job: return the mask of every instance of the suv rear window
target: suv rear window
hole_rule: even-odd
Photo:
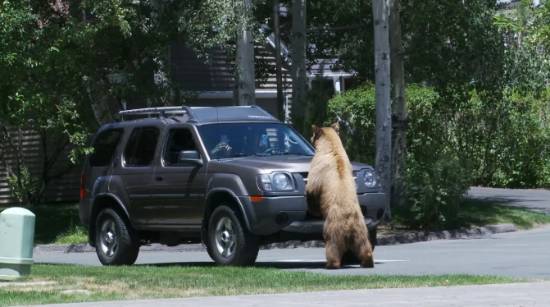
[[[107,130],[100,133],[96,138],[93,145],[94,150],[90,157],[90,165],[93,167],[99,167],[106,166],[110,164],[114,153],[119,142],[121,138],[122,133],[122,129],[114,129],[112,130]]]
[[[157,142],[159,134],[159,129],[155,127],[138,127],[133,130],[124,151],[124,156],[125,166],[148,166],[153,160],[156,149]]]

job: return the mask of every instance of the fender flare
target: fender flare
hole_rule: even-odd
[[[102,208],[106,206],[98,203],[104,199],[110,199],[114,205],[113,209],[118,210],[122,212],[124,216],[122,218],[126,219],[131,225],[130,215],[127,209],[123,204],[119,197],[111,193],[100,193],[94,197],[92,204],[92,208],[90,216],[88,236],[88,241],[90,245],[95,246],[95,228],[96,220],[97,216]]]

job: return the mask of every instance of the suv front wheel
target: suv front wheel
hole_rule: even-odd
[[[215,262],[222,265],[229,265],[244,266],[254,264],[258,254],[259,248],[257,237],[249,232],[241,223],[235,212],[229,206],[221,205],[211,214],[208,225],[208,236],[207,245],[208,253]]]
[[[106,208],[99,213],[96,220],[96,230],[95,234],[96,252],[100,261],[104,265],[131,265],[136,261],[139,251],[139,245],[133,230],[129,224],[114,210],[110,208]]]

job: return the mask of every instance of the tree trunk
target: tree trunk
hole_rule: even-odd
[[[389,33],[389,11],[388,0],[373,0],[374,32],[375,59],[376,125],[376,152],[375,165],[380,177],[383,189],[387,196],[385,202],[387,219],[391,216],[390,204],[391,170],[391,115],[390,94],[391,90],[390,77],[390,56]]]
[[[392,148],[392,178],[391,203],[392,207],[401,206],[405,205],[405,182],[407,143],[406,144],[407,121],[408,117],[405,96],[405,89],[404,70],[402,40],[402,36],[400,18],[400,0],[391,0],[390,9],[390,31],[391,61],[392,106],[393,137]]]
[[[237,54],[236,58],[237,72],[237,105],[255,105],[255,83],[254,60],[254,44],[252,32],[250,29],[250,21],[252,17],[252,0],[242,0],[242,3],[239,4],[240,12],[242,19],[239,26],[237,42]]]
[[[291,68],[292,86],[292,113],[291,117],[293,125],[298,131],[303,132],[305,131],[305,110],[307,109],[306,102],[307,81],[306,68],[306,0],[294,0],[292,3],[292,19],[291,42],[291,54],[292,64]]]
[[[279,0],[273,0],[273,30],[275,45],[276,74],[277,98],[277,108],[279,120],[284,121],[286,120],[285,116],[283,92],[282,75],[281,45],[280,42],[280,27],[279,16],[280,4]]]

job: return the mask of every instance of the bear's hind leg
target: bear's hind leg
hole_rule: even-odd
[[[373,254],[371,245],[368,239],[368,235],[366,234],[361,236],[356,237],[354,241],[354,251],[360,261],[361,267],[368,268],[373,268],[374,266]]]
[[[326,242],[326,260],[327,258],[326,267],[328,269],[339,269],[341,266],[341,261],[343,254],[342,250],[339,244],[332,240]]]

